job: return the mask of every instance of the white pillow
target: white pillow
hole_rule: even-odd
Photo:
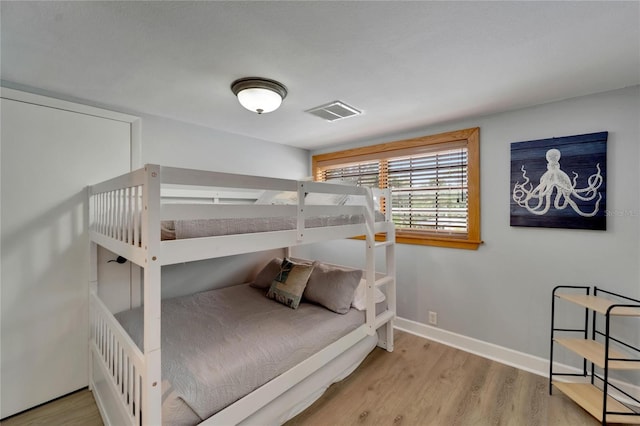
[[[350,206],[367,206],[367,197],[363,195],[359,195],[349,194],[343,204]],[[380,202],[379,197],[374,195],[373,200],[374,210],[379,211],[380,209]]]
[[[357,186],[359,177],[357,176],[353,176],[351,177],[347,177],[328,179],[324,182],[329,183],[333,183],[337,184],[346,185]]]
[[[367,285],[365,279],[361,279],[361,280],[356,290],[354,295],[354,299],[351,306],[360,311],[366,310],[366,291]],[[386,298],[385,294],[379,289],[375,287],[374,292],[374,301],[376,304],[384,301]]]
[[[261,196],[256,200],[255,204],[287,205],[297,205],[297,192],[291,191],[279,191],[265,190]]]
[[[357,195],[349,194],[344,204],[345,205],[354,206],[365,206],[367,205],[366,201],[366,197],[363,195]]]
[[[347,194],[316,193],[308,193],[305,198],[305,205],[342,205],[347,198]]]

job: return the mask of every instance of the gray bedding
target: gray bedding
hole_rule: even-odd
[[[343,315],[334,313],[321,306],[304,303],[294,310],[265,297],[264,290],[254,289],[245,284],[162,301],[162,332],[163,424],[193,424],[205,419],[289,369],[364,323],[364,313],[353,309]],[[142,308],[116,313],[116,317],[140,348],[143,341]]]
[[[250,233],[287,230],[297,229],[297,219],[293,217],[266,217],[264,218],[238,218],[206,219],[171,221],[162,221],[161,240],[169,240]],[[310,228],[364,223],[364,215],[358,214],[350,215],[346,214],[333,216],[318,216],[305,219],[305,227]],[[376,210],[376,221],[384,221],[384,215]]]

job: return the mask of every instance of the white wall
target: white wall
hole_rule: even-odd
[[[438,312],[438,328],[543,358],[548,358],[550,327],[551,290],[555,285],[566,284],[596,285],[634,297],[640,298],[639,260],[640,256],[640,148],[640,87],[636,87],[562,101],[500,114],[449,123],[406,134],[349,145],[360,146],[476,126],[481,128],[481,220],[483,245],[476,251],[406,245],[399,245],[397,249],[398,291],[398,316],[426,324],[428,311]],[[510,179],[510,143],[522,141],[596,132],[609,131],[608,152],[607,209],[622,215],[607,217],[607,231],[571,230],[509,227]],[[300,254],[336,262],[349,260],[360,241],[344,241],[340,250],[311,247],[304,249]],[[321,153],[347,148],[342,146],[311,153]]]
[[[297,179],[308,175],[308,151],[262,140],[159,117],[139,114],[142,119],[142,163],[152,163],[167,166],[181,167],[262,176]]]

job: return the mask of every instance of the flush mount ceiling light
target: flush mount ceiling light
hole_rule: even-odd
[[[287,94],[287,90],[284,85],[274,80],[255,77],[243,78],[234,81],[231,85],[231,89],[238,99],[241,105],[247,109],[259,114],[272,112],[278,108]]]

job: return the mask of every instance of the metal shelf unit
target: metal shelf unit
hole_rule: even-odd
[[[608,423],[640,424],[640,400],[611,383],[609,375],[611,370],[640,370],[640,348],[612,336],[611,318],[616,317],[640,317],[640,300],[635,299],[595,287],[590,295],[591,288],[587,286],[558,286],[553,289],[552,300],[549,381],[549,391],[551,395],[554,386],[600,421],[604,426]],[[584,308],[584,325],[580,328],[560,328],[555,324],[556,302],[559,298]],[[560,373],[554,371],[554,348],[556,343],[583,358],[582,373]],[[559,381],[555,379],[562,376],[573,378],[566,381]],[[591,327],[588,326],[591,315]],[[612,397],[612,390],[617,395]],[[579,381],[580,376],[585,379]]]

